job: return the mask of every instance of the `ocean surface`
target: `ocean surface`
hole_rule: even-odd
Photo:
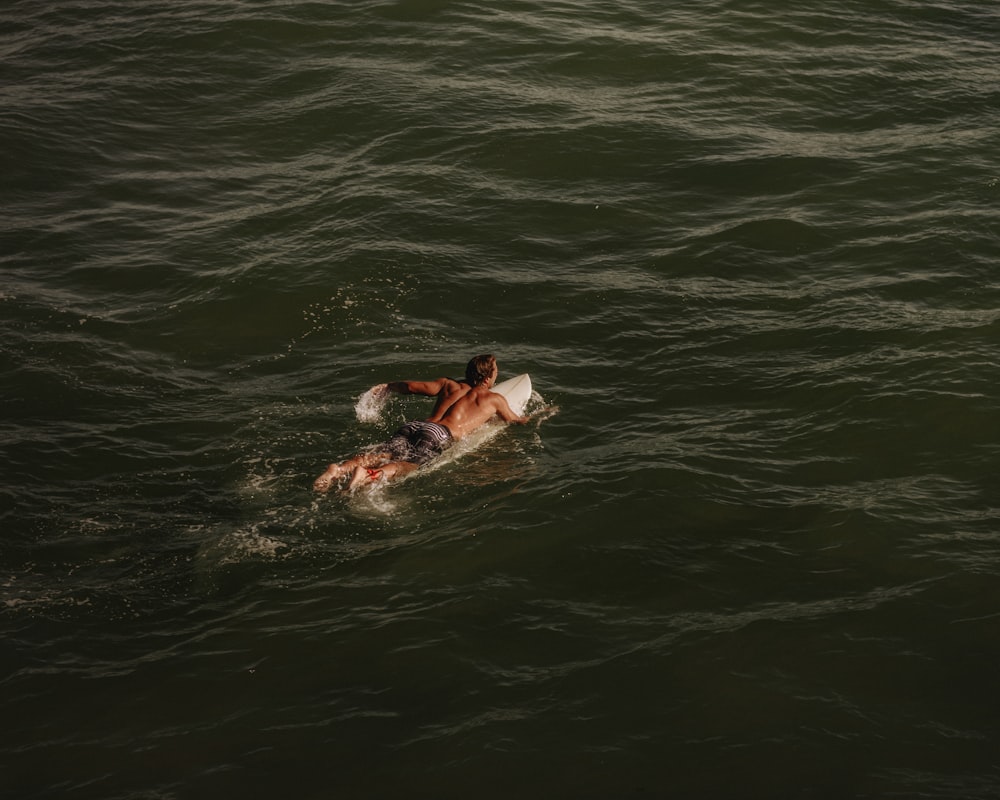
[[[12,799],[174,800],[232,798],[999,798],[1000,779],[1000,6],[991,0],[724,1],[355,0],[351,2],[7,0],[0,14],[0,796]],[[381,381],[461,376],[469,357],[494,352],[503,378],[529,372],[543,417],[389,488],[352,494],[312,492],[318,473],[429,410],[426,398],[396,398],[372,416],[355,404]]]

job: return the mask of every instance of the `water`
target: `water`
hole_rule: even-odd
[[[745,3],[308,3],[11,1],[0,12],[2,491],[0,553],[0,786],[7,798],[394,797],[997,797],[1000,791],[998,411],[1000,127],[1000,12],[987,2]],[[496,352],[504,378],[525,371],[555,414],[382,493],[314,497],[310,482],[329,462],[374,442],[427,405],[402,398],[360,419],[354,404],[378,381],[456,375],[476,352]]]

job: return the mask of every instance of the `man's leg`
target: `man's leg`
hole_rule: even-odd
[[[408,474],[419,467],[416,463],[402,461],[393,461],[374,468],[359,464],[355,469],[351,479],[345,490],[352,490],[364,483],[387,481],[393,480]]]

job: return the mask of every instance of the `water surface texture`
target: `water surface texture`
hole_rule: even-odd
[[[183,800],[190,798],[995,798],[1000,795],[1000,366],[1000,9],[986,0],[537,2],[533,0],[353,2],[9,0],[0,11],[0,709],[0,795],[12,798]],[[381,439],[428,404],[406,397],[360,419],[354,404],[379,381],[460,375],[469,356],[495,352],[503,377],[530,372],[540,406],[559,407],[543,424],[514,429],[384,493],[314,496],[310,483],[328,462]]]

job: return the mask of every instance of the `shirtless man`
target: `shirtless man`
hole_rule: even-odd
[[[431,460],[459,440],[495,416],[509,423],[526,424],[530,417],[515,415],[503,396],[490,390],[496,381],[498,369],[493,355],[479,355],[467,364],[465,381],[456,381],[446,378],[429,381],[404,381],[378,385],[371,390],[380,398],[392,393],[432,396],[437,398],[432,414],[426,420],[410,422],[400,428],[384,446],[367,453],[360,454],[339,464],[331,464],[325,472],[316,479],[313,486],[316,491],[326,491],[343,476],[351,474],[347,489],[353,489],[365,481],[391,480],[406,475]]]

